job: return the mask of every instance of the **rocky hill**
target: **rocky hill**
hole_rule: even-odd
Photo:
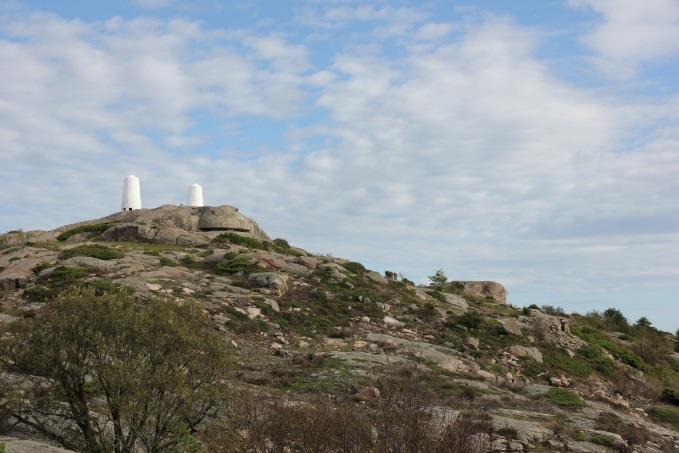
[[[49,231],[9,232],[0,237],[0,323],[8,324],[19,318],[38,315],[45,303],[71,285],[84,284],[102,288],[118,285],[131,288],[139,298],[163,297],[181,303],[192,300],[207,313],[235,356],[235,373],[229,377],[234,387],[284,397],[289,401],[304,401],[320,395],[359,406],[382,398],[384,378],[417,372],[419,386],[431,394],[432,405],[445,419],[474,408],[489,416],[493,429],[480,440],[485,451],[661,452],[679,450],[679,353],[675,352],[677,339],[642,322],[631,326],[617,310],[572,316],[552,307],[516,307],[506,303],[506,289],[494,282],[439,281],[429,286],[417,286],[393,272],[377,273],[354,261],[312,254],[281,239],[271,240],[255,222],[229,206],[199,208],[164,206],[155,209],[126,212]],[[7,451],[40,451],[30,431],[13,429],[0,439]],[[62,451],[45,444],[40,444],[44,451]]]

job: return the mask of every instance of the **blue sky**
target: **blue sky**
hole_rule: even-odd
[[[0,230],[49,228],[117,211],[123,177],[130,171],[140,176],[145,207],[182,202],[189,183],[202,183],[208,204],[233,204],[258,221],[267,232],[319,253],[329,253],[358,260],[375,269],[397,271],[419,282],[441,267],[454,279],[496,279],[507,286],[514,305],[549,304],[583,312],[617,306],[632,320],[645,315],[664,330],[679,328],[679,3],[673,0],[458,1],[404,2],[336,0],[219,2],[165,0],[39,1],[8,0],[0,5],[0,174],[6,189],[0,193]]]

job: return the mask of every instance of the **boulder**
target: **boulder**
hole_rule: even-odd
[[[444,291],[443,295],[447,304],[449,304],[452,310],[458,314],[464,314],[468,310],[469,306],[467,301],[462,297],[456,294],[446,293]]]
[[[569,350],[578,350],[585,342],[570,332],[569,326],[571,321],[567,318],[544,314],[540,312],[536,312],[533,318],[533,328],[537,337],[548,343],[551,343]]]
[[[465,345],[472,349],[477,350],[479,349],[480,343],[479,339],[474,337],[466,337],[464,341]]]
[[[268,240],[268,237],[253,220],[241,214],[236,207],[229,206],[207,207],[193,207],[169,205],[165,205],[152,209],[143,209],[121,212],[96,220],[63,226],[48,233],[55,235],[84,225],[111,224],[110,228],[100,235],[104,240],[131,241],[138,241],[174,244],[206,244],[214,237],[222,232],[233,232],[260,240]]]
[[[362,388],[356,393],[352,395],[352,400],[359,402],[365,402],[377,399],[379,399],[380,395],[379,389],[373,386],[368,386]]]
[[[3,451],[7,453],[75,453],[71,450],[68,450],[45,443],[31,440],[19,439],[17,438],[0,436],[0,445],[4,445]]]
[[[500,303],[506,303],[507,292],[505,287],[497,282],[489,281],[462,281],[453,283],[460,283],[463,287],[463,292],[472,296],[485,297],[490,298]]]
[[[280,274],[276,272],[263,272],[259,273],[249,274],[248,281],[252,286],[271,289],[273,291],[274,295],[281,296],[286,292],[288,288],[285,278]]]
[[[519,358],[525,358],[534,360],[539,363],[543,363],[543,357],[541,352],[538,348],[534,347],[528,347],[517,345],[513,345],[509,347],[508,352],[512,355]]]
[[[499,320],[505,330],[509,333],[513,335],[520,336],[522,335],[522,326],[516,318],[505,318]]]
[[[389,316],[385,316],[383,319],[384,324],[388,326],[388,327],[392,327],[396,328],[401,327],[405,324],[404,323],[393,317]]]

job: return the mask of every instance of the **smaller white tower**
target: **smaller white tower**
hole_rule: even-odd
[[[134,175],[130,175],[125,178],[124,183],[122,201],[122,211],[130,211],[142,208],[140,186],[140,181],[138,177]]]
[[[187,206],[194,207],[204,207],[203,197],[203,193],[202,188],[199,184],[192,184],[188,189]]]

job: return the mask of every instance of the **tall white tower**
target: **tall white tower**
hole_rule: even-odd
[[[202,187],[198,184],[192,184],[188,189],[187,206],[194,207],[200,207],[204,206],[203,198],[203,194]]]
[[[138,177],[134,175],[130,175],[125,178],[124,183],[122,201],[122,211],[130,211],[142,208],[140,186],[140,181]]]

